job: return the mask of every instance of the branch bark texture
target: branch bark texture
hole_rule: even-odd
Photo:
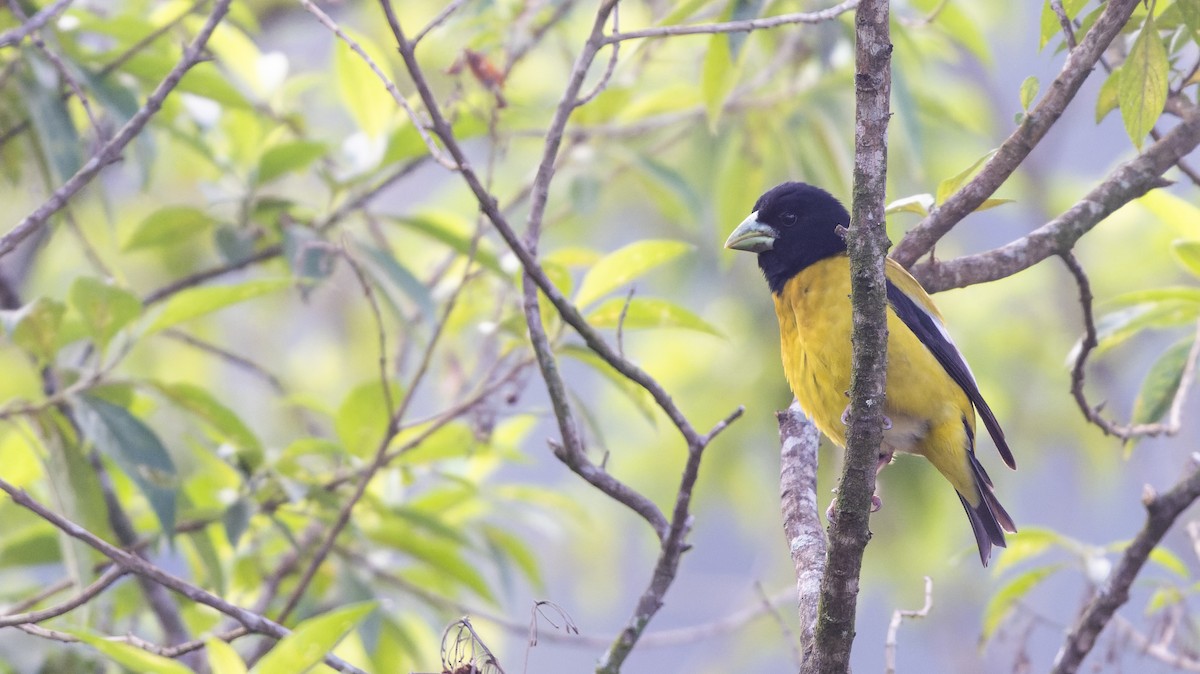
[[[822,577],[825,573],[826,541],[819,513],[816,488],[817,483],[819,432],[811,422],[807,421],[798,403],[794,401],[788,409],[777,413],[781,444],[781,504],[785,534],[794,563],[800,628],[801,662],[811,662],[815,645],[815,630]]]
[[[1002,143],[977,176],[949,198],[907,234],[892,253],[892,258],[906,267],[910,267],[960,221],[975,210],[1000,187],[1023,162],[1056,122],[1092,71],[1099,59],[1127,22],[1139,0],[1110,0],[1096,22],[1076,48],[1071,50],[1059,74],[1051,84],[1042,100],[1023,118],[1016,130]]]
[[[891,46],[889,30],[889,6],[887,0],[863,0],[856,13],[856,126],[852,226],[846,236],[850,259],[853,321],[850,408],[846,454],[830,531],[825,574],[822,580],[815,655],[802,671],[843,674],[849,670],[849,657],[855,633],[856,606],[863,553],[870,537],[869,512],[875,484],[877,457],[883,434],[887,350],[885,258],[889,244],[886,233],[884,213],[890,88]]]
[[[1125,551],[1116,567],[1084,611],[1069,633],[1063,646],[1056,657],[1051,674],[1074,674],[1094,646],[1100,634],[1119,608],[1128,601],[1130,588],[1151,553],[1157,546],[1178,517],[1200,497],[1200,469],[1193,467],[1192,472],[1169,491],[1160,495],[1149,495],[1143,499],[1147,512],[1145,524]]]
[[[1190,105],[1179,124],[1139,156],[1122,164],[1106,179],[1064,213],[1022,238],[987,252],[960,257],[947,262],[923,262],[910,268],[913,274],[930,293],[1006,278],[1051,256],[1069,252],[1078,240],[1104,219],[1129,202],[1164,184],[1162,174],[1200,144],[1200,107]]]

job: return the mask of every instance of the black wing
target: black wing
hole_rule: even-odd
[[[983,398],[973,377],[961,354],[939,326],[934,317],[924,310],[919,305],[889,280],[887,280],[886,290],[889,303],[897,315],[930,351],[951,377],[963,390],[979,413],[1003,460],[1012,469],[1016,468],[1015,460],[1006,442],[1003,431],[989,406]]]

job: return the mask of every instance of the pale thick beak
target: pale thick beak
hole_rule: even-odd
[[[756,210],[740,224],[730,235],[725,244],[725,248],[759,253],[773,249],[774,240],[778,237],[777,232],[771,227],[758,221],[758,214]]]

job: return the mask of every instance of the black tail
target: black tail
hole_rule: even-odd
[[[993,491],[991,480],[972,451],[969,455],[976,489],[979,496],[978,505],[972,506],[960,492],[959,497],[970,522],[978,547],[982,564],[987,567],[990,557],[992,546],[1006,547],[1005,532],[1016,533],[1017,530],[1011,518],[997,499]]]

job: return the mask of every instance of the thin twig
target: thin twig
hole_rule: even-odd
[[[427,34],[441,25],[454,13],[465,4],[468,0],[453,0],[446,4],[444,8],[424,27],[413,37],[412,42],[414,49]]]
[[[975,210],[1007,180],[1045,136],[1077,93],[1101,56],[1123,28],[1140,0],[1111,0],[1104,5],[1103,12],[1075,49],[1070,51],[1060,72],[1036,106],[1022,117],[1020,124],[1000,146],[976,176],[935,209],[921,222],[908,232],[890,255],[904,267],[910,267],[960,221]]]
[[[204,49],[213,32],[228,10],[231,0],[216,0],[214,8],[196,36],[184,51],[183,57],[153,91],[145,103],[107,143],[41,205],[0,238],[0,257],[7,255],[21,242],[40,228],[78,192],[95,178],[103,168],[115,161],[126,146],[140,134],[153,115],[161,108],[168,95],[172,92],[186,73],[204,58]]]
[[[932,592],[933,586],[931,577],[925,575],[924,580],[925,593],[923,607],[918,610],[906,610],[896,609],[893,613],[888,629],[885,644],[885,674],[896,674],[896,658],[898,631],[904,618],[926,618],[932,607]]]
[[[1150,555],[1182,512],[1200,498],[1200,472],[1193,464],[1188,474],[1166,493],[1155,495],[1149,487],[1143,501],[1146,511],[1145,524],[1128,546],[1108,578],[1098,590],[1070,631],[1056,657],[1051,674],[1074,674],[1092,649],[1105,626],[1109,623],[1117,610],[1128,601],[1130,588]],[[1193,463],[1200,457],[1193,455]]]
[[[930,293],[1002,279],[1028,268],[1047,258],[1071,250],[1079,239],[1116,210],[1151,190],[1168,184],[1161,175],[1200,144],[1200,107],[1192,105],[1185,108],[1182,121],[1140,155],[1118,166],[1107,177],[1064,213],[1025,236],[996,249],[947,261],[924,261],[913,266],[910,271]]]
[[[1173,436],[1181,430],[1183,405],[1194,381],[1197,363],[1200,358],[1200,321],[1196,327],[1196,333],[1190,349],[1165,423],[1138,423],[1122,424],[1105,418],[1101,412],[1101,405],[1093,406],[1087,399],[1084,389],[1087,359],[1098,346],[1098,339],[1093,310],[1093,297],[1088,276],[1072,252],[1068,251],[1060,256],[1073,277],[1079,289],[1080,303],[1083,316],[1085,332],[1074,361],[1071,373],[1071,393],[1085,418],[1107,434],[1127,440],[1137,437]]]
[[[19,44],[25,37],[40,29],[68,7],[75,0],[56,0],[56,2],[46,6],[20,25],[1,34],[0,35],[0,49]]]
[[[0,490],[8,494],[14,502],[43,519],[67,535],[81,541],[115,562],[121,568],[176,592],[195,603],[206,605],[225,615],[233,618],[251,631],[280,639],[290,633],[287,629],[263,616],[237,606],[203,589],[173,575],[144,559],[111,544],[75,523],[50,510],[20,489],[0,478]],[[361,670],[333,655],[326,655],[324,661],[335,670],[363,674]]]
[[[40,610],[23,613],[11,613],[0,617],[0,628],[23,624],[38,623],[67,613],[89,602],[126,574],[129,570],[116,566],[112,566],[100,575],[95,581],[80,591],[78,595],[60,604]]]
[[[398,89],[395,84],[353,38],[346,34],[334,20],[326,14],[310,0],[297,0],[303,7],[317,18],[319,22],[331,31],[360,57],[383,83],[388,92],[407,114],[424,143],[432,158],[447,169],[458,170],[458,165],[451,159],[446,157],[425,128],[425,124]]]
[[[747,32],[796,24],[816,24],[829,21],[857,8],[860,0],[847,0],[837,5],[821,11],[793,13],[769,17],[745,20],[686,26],[664,26],[613,34],[605,37],[605,43],[610,44],[630,40],[668,37],[684,35],[713,34]]]

